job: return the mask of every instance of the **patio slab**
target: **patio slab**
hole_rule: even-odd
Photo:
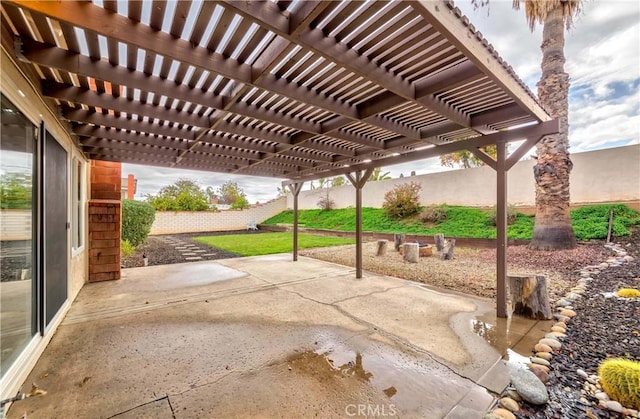
[[[500,359],[502,347],[494,348],[473,322],[480,322],[503,342],[508,341],[508,331],[491,325],[493,304],[487,300],[431,289],[405,280],[365,273],[363,280],[355,280],[353,269],[304,257],[294,263],[289,254],[126,269],[120,281],[86,284],[25,384],[29,388],[33,381],[49,393],[13,404],[8,417],[82,417],[101,418],[158,417],[192,418],[229,417],[346,417],[379,415],[409,417],[479,417],[508,382],[508,369]],[[519,343],[524,326],[509,347]]]

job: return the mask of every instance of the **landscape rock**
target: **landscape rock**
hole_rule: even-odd
[[[559,341],[554,339],[550,339],[544,338],[539,341],[539,343],[546,345],[552,348],[553,349],[559,349],[563,346],[562,345]]]
[[[520,409],[519,405],[517,401],[509,397],[504,397],[500,399],[500,405],[504,408],[512,412],[516,412]]]
[[[549,395],[545,386],[541,380],[531,371],[526,369],[516,369],[511,375],[511,381],[517,391],[524,400],[532,404],[539,405],[547,403],[549,400]]]
[[[575,311],[566,309],[562,311],[561,310],[560,315],[569,317],[573,317],[577,315],[577,314]]]
[[[616,412],[621,413],[623,409],[622,405],[618,402],[613,400],[609,400],[609,401],[604,402],[604,406],[609,410]]]
[[[506,394],[507,394],[508,397],[518,402],[521,402],[522,400],[522,399],[518,392],[514,390],[507,390]]]
[[[552,352],[552,348],[550,346],[543,343],[539,343],[534,346],[534,350],[537,352]]]
[[[543,371],[548,374],[550,371],[550,367],[545,366],[540,364],[531,363],[527,365],[529,369],[535,373],[535,370],[538,370]]]
[[[581,369],[577,369],[576,372],[579,376],[586,379],[588,377],[587,373],[583,370]]]
[[[492,413],[498,417],[498,418],[505,419],[516,419],[516,416],[510,411],[506,409],[502,408],[496,408],[498,409],[494,409]]]
[[[566,323],[562,322],[558,322],[554,324],[554,327],[558,327],[562,328],[566,330],[567,328],[567,327]]]
[[[566,333],[566,329],[558,326],[553,326],[551,329],[552,332]]]
[[[603,401],[607,401],[611,399],[609,397],[605,392],[599,391],[601,392],[596,392],[594,396],[599,400]]]
[[[535,356],[539,358],[546,359],[544,360],[551,361],[552,357],[552,354],[549,352],[536,352]]]
[[[537,357],[532,357],[530,362],[548,367],[550,367],[550,365],[549,361],[545,360],[545,359]]]

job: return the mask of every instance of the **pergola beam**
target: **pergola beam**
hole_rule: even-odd
[[[352,167],[325,171],[316,175],[312,175],[296,178],[283,182],[284,185],[296,182],[313,180],[322,177],[329,177],[343,175],[348,172],[373,168],[384,165],[385,166],[410,162],[464,150],[474,149],[497,143],[499,141],[511,142],[521,140],[524,138],[535,137],[539,140],[543,136],[559,132],[559,120],[551,120],[535,125],[522,127],[507,131],[502,131],[461,141],[455,141],[450,143],[432,147],[424,150],[416,151],[404,155],[388,157],[367,163],[363,163]]]

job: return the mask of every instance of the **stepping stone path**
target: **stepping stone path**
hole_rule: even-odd
[[[177,259],[182,259],[183,262],[189,262],[205,260],[212,260],[219,259],[226,256],[224,251],[217,252],[213,249],[206,245],[193,242],[188,238],[168,236],[170,237],[156,237],[160,242],[173,248],[180,255]],[[175,263],[177,253],[173,258],[173,263]],[[153,254],[149,256],[153,259]]]

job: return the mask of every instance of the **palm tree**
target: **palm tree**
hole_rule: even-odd
[[[391,179],[390,172],[386,172],[382,173],[380,167],[376,167],[372,172],[371,177],[370,175],[369,181],[378,181],[382,180]]]
[[[541,65],[542,74],[540,80],[537,84],[539,101],[549,115],[560,120],[560,130],[558,134],[546,136],[537,145],[537,163],[534,168],[534,175],[536,183],[536,212],[534,230],[530,247],[534,249],[552,250],[575,248],[576,241],[570,215],[569,177],[573,165],[569,157],[568,124],[568,105],[569,75],[564,70],[565,59],[564,52],[564,30],[572,26],[573,19],[581,10],[581,0],[513,0],[513,7],[518,10],[522,2],[525,7],[525,13],[529,26],[532,32],[536,24],[543,24],[543,38],[541,46],[543,57]]]

